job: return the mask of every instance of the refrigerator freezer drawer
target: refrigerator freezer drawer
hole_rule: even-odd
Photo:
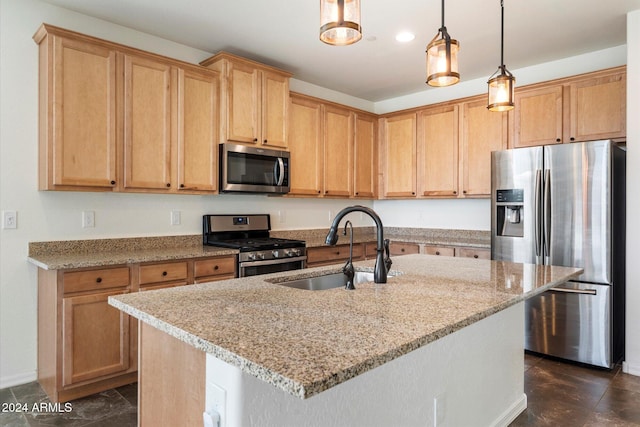
[[[606,368],[612,368],[611,339],[611,286],[568,282],[526,301],[525,336],[525,349],[583,363]]]

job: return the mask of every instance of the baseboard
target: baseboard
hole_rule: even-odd
[[[11,387],[28,383],[37,380],[37,372],[33,370],[33,372],[7,376],[0,377],[0,389]]]
[[[510,425],[527,407],[527,396],[523,393],[520,399],[515,402],[504,412],[491,424],[491,427],[506,427]]]
[[[622,365],[622,371],[626,373],[631,375],[640,376],[640,366],[638,365],[628,363],[630,362],[624,361]]]

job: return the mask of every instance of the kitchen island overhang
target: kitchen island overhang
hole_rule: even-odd
[[[390,278],[387,284],[362,283],[354,292],[341,289],[310,291],[289,288],[270,282],[282,277],[293,278],[337,272],[340,266],[326,267],[218,282],[110,298],[111,304],[146,323],[207,354],[207,359],[218,359],[248,375],[270,384],[295,397],[305,399],[325,391],[450,335],[580,274],[581,269],[422,255],[411,255],[394,258],[394,270],[403,274]],[[371,262],[356,263],[358,269],[371,269]],[[522,341],[516,344],[522,350]]]

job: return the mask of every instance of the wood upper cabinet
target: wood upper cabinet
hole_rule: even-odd
[[[172,107],[171,90],[175,85],[175,78],[171,65],[148,58],[126,54],[124,60],[124,189],[171,189],[171,129]]]
[[[251,144],[256,144],[284,149],[288,148],[287,137],[288,125],[289,79],[292,74],[224,52],[221,52],[199,64],[219,71],[223,77],[222,103],[221,116],[222,140]]]
[[[626,73],[624,67],[615,68],[555,81],[537,84],[521,89],[516,88],[513,118],[514,124],[510,144],[513,148],[604,139],[624,138],[626,134]]]
[[[289,137],[290,167],[290,190],[289,195],[312,196],[320,196],[323,188],[324,143],[322,119],[322,103],[306,97],[291,93],[290,106]]]
[[[381,153],[382,185],[381,183],[382,196],[386,198],[401,197],[408,198],[416,196],[417,188],[417,139],[416,135],[417,119],[417,113],[408,113],[399,115],[390,116],[383,119],[383,137]]]
[[[324,130],[324,195],[331,197],[349,197],[352,191],[353,163],[353,153],[354,137],[353,123],[354,115],[349,109],[325,105],[324,108],[323,122]]]
[[[116,51],[111,48],[51,33],[49,27],[43,25],[33,37],[39,45],[39,101],[40,105],[39,124],[39,190],[50,190],[81,189],[92,191],[112,191],[117,183],[116,132]]]
[[[418,147],[420,159],[418,163],[420,175],[420,196],[431,196],[458,197],[458,177],[459,163],[458,152],[459,140],[458,136],[459,130],[459,105],[448,105],[443,107],[429,108],[418,112]]]
[[[462,160],[461,176],[463,197],[483,197],[490,196],[491,190],[491,152],[506,149],[508,140],[508,112],[491,112],[486,107],[486,97],[482,96],[462,104],[462,119],[460,152]]]
[[[189,69],[178,69],[177,113],[177,179],[179,191],[190,190],[201,190],[214,192],[218,190],[218,143],[219,127],[218,123],[220,82],[218,73],[212,70],[200,71]]]
[[[568,132],[565,136],[565,141],[576,142],[593,140],[622,138],[626,137],[626,71],[618,70],[613,72],[600,74],[575,81],[569,84],[569,90],[570,108]]]
[[[375,166],[377,163],[377,126],[378,120],[376,116],[362,113],[355,113],[355,133],[354,154],[353,158],[354,164],[353,196],[357,198],[364,198],[371,199],[376,197],[376,180],[377,169]]]

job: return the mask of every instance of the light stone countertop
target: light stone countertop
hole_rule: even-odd
[[[309,291],[285,287],[273,283],[340,271],[341,265],[316,268],[109,297],[110,304],[143,321],[258,378],[302,399],[312,396],[524,300],[580,274],[582,269],[563,267],[541,266],[475,259],[422,255],[408,255],[393,258],[392,273],[402,273],[390,278],[386,284],[363,283],[352,292],[339,288],[321,291]],[[373,260],[355,263],[357,270],[372,270]]]
[[[238,254],[238,250],[202,245],[202,235],[183,235],[181,236],[164,236],[76,240],[62,241],[33,242],[29,244],[29,262],[43,269],[52,270],[109,266],[147,262],[158,262],[163,261]],[[490,248],[490,235],[487,231],[401,228],[391,227],[385,229],[385,237],[393,241],[434,245]],[[271,231],[272,237],[305,240],[307,247],[318,247],[325,246],[325,239],[328,229],[294,230]],[[355,227],[354,232],[354,242],[359,243],[376,241],[375,227]],[[340,233],[338,244],[348,244],[350,239]]]

